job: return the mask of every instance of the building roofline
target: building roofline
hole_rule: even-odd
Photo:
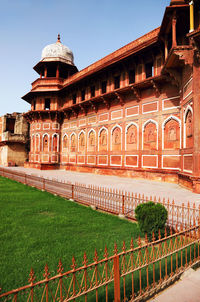
[[[135,40],[129,43],[122,47],[90,65],[76,73],[69,78],[65,80],[63,89],[64,88],[96,72],[101,70],[106,67],[139,51],[143,49],[158,41],[158,35],[160,30],[160,26]]]
[[[122,47],[90,65],[85,68],[74,74],[64,81],[63,86],[59,91],[60,91],[77,82],[88,76],[93,74],[129,56],[140,51],[141,50],[157,42],[160,30],[160,26],[133,41],[129,43]],[[34,92],[30,91],[21,98],[29,103],[30,103],[30,97]],[[43,91],[37,91],[40,92],[45,92]]]

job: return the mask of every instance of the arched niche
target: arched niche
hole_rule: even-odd
[[[76,152],[76,137],[75,133],[72,133],[70,137],[70,152]]]
[[[86,142],[85,135],[85,131],[82,130],[79,134],[78,137],[78,143],[79,151],[85,151]]]
[[[184,147],[187,148],[192,148],[193,146],[193,111],[191,107],[192,106],[188,106],[185,113],[184,124]]]
[[[67,151],[68,147],[68,138],[67,134],[65,134],[63,135],[62,144],[62,148],[63,152],[66,151]]]
[[[156,121],[152,120],[147,120],[143,125],[143,149],[146,150],[157,150],[158,148],[158,125]]]
[[[95,151],[96,145],[96,134],[94,130],[92,128],[88,133],[88,151]]]
[[[169,116],[163,123],[163,148],[166,149],[172,149],[177,150],[175,149],[180,149],[181,141],[180,125],[180,121],[177,117],[173,116]]]
[[[104,127],[103,127],[99,130],[98,139],[98,150],[101,151],[107,151],[108,149],[108,129]]]
[[[128,151],[137,150],[138,148],[138,125],[135,123],[130,123],[130,124],[126,126],[126,130],[125,133],[126,137],[125,142],[126,140],[126,151]]]
[[[111,131],[111,150],[114,151],[121,151],[122,147],[122,129],[121,127],[117,125],[118,126],[113,127]]]

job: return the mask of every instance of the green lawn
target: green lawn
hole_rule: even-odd
[[[77,264],[82,265],[84,251],[87,253],[89,262],[93,260],[94,250],[96,247],[100,258],[103,257],[104,248],[106,243],[110,255],[113,254],[115,241],[121,250],[123,240],[127,241],[125,246],[129,246],[131,237],[137,238],[140,233],[137,224],[122,220],[117,217],[95,211],[91,209],[46,192],[42,192],[34,188],[29,187],[11,180],[0,177],[0,283],[3,292],[28,284],[28,275],[32,266],[36,274],[37,280],[43,279],[43,270],[46,263],[49,265],[51,276],[57,273],[57,266],[60,257],[64,267],[64,271],[71,270],[71,259],[74,254]]]

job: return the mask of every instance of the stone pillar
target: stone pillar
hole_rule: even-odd
[[[168,56],[168,41],[167,36],[166,34],[164,42],[165,44],[165,61]]]
[[[200,64],[197,59],[195,60],[194,58],[193,73],[193,115],[194,113],[193,120],[193,133],[194,137],[193,156],[193,176],[197,180],[193,182],[193,189],[195,192],[200,193],[200,84],[199,80],[200,76]]]
[[[177,19],[175,14],[174,13],[172,20],[172,47],[176,47],[177,46],[176,33],[176,27]]]
[[[189,2],[190,8],[190,32],[194,31],[194,1],[193,0]]]
[[[57,65],[56,74],[56,78],[59,78],[59,64]]]
[[[48,77],[47,76],[47,67],[45,65],[44,70],[44,78]]]

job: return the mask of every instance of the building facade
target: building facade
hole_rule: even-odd
[[[200,192],[200,84],[199,80],[200,70],[200,6],[198,1],[172,0],[170,4],[165,11],[161,26],[82,70],[78,71],[73,61],[73,55],[69,48],[61,44],[59,35],[57,43],[46,46],[43,50],[41,61],[33,68],[41,76],[33,82],[31,91],[22,98],[31,104],[31,110],[24,114],[30,124],[30,139],[31,143],[28,166],[41,169],[64,168],[68,170],[134,177],[142,177],[179,183],[191,189],[195,192]]]
[[[29,138],[29,126],[23,114],[18,113],[14,113],[5,115],[0,117],[0,165],[9,166],[23,166],[24,162],[28,160]]]

